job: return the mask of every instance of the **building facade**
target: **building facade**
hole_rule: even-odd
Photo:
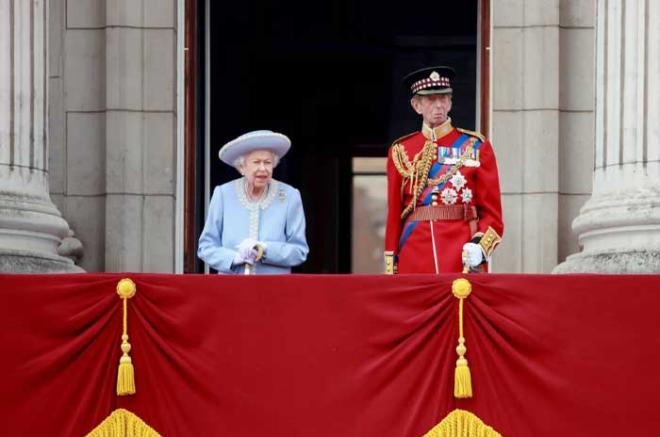
[[[177,143],[177,47],[178,5],[175,0],[116,1],[112,0],[50,0],[49,40],[50,154],[50,195],[85,248],[79,265],[87,271],[138,271],[175,272]]]
[[[204,179],[208,188],[210,156],[186,156],[186,137],[192,129],[209,133],[203,98],[192,113],[185,104],[186,85],[222,81],[222,73],[210,77],[204,60],[213,55],[212,46],[193,57],[191,41],[203,41],[213,24],[209,19],[209,2],[174,0],[49,0],[0,0],[0,18],[11,26],[0,25],[0,42],[15,51],[0,51],[15,57],[24,50],[48,62],[33,63],[34,74],[18,69],[0,74],[2,98],[17,101],[17,77],[44,77],[47,93],[34,88],[26,94],[37,104],[48,104],[48,117],[28,120],[26,135],[36,126],[47,125],[47,134],[37,155],[49,157],[41,163],[33,159],[28,166],[49,177],[39,185],[39,196],[58,207],[50,215],[62,221],[51,239],[69,239],[58,255],[56,244],[40,250],[74,260],[86,271],[184,272],[184,258],[199,226],[186,226],[186,214],[197,208],[203,217]],[[656,18],[659,8],[651,2],[611,0],[483,0],[475,3],[478,12],[487,6],[490,14],[474,17],[475,24],[486,18],[490,47],[477,47],[489,51],[491,64],[478,67],[489,75],[477,74],[477,91],[482,77],[487,77],[490,93],[488,100],[489,133],[498,155],[506,230],[493,264],[495,272],[548,273],[581,247],[571,226],[594,190],[594,156],[601,162],[597,141],[609,142],[598,135],[606,121],[596,122],[597,103],[613,108],[612,95],[600,100],[595,95],[612,76],[597,67],[597,49],[604,53],[627,33],[611,29],[613,23]],[[622,55],[626,59],[641,59],[647,79],[637,83],[642,97],[641,113],[657,113],[658,87],[657,32],[648,25],[635,36],[637,44]],[[16,156],[0,152],[0,187],[15,186]],[[45,15],[44,27],[19,46],[20,26],[34,26],[36,11]],[[196,170],[198,202],[187,202],[191,168]],[[644,170],[655,155],[650,145],[645,156],[636,157]],[[657,139],[658,127],[646,124],[646,142]],[[196,137],[200,152],[218,139]],[[0,212],[2,227],[13,228],[7,212]],[[191,22],[197,22],[192,39],[185,36]],[[0,248],[8,240],[10,232],[0,233]],[[194,113],[197,123],[186,123],[185,116]],[[612,33],[610,39],[596,38],[598,32]],[[198,69],[186,69],[186,62],[197,62]],[[307,271],[342,271],[315,267]],[[657,227],[657,217],[644,226]],[[639,184],[649,185],[649,178],[640,178]]]

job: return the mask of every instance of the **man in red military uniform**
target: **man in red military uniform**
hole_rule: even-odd
[[[465,266],[474,271],[484,270],[487,262],[503,235],[503,227],[498,172],[493,148],[490,142],[479,133],[453,127],[449,115],[452,103],[451,82],[456,74],[450,67],[433,67],[415,71],[404,78],[404,85],[412,91],[411,106],[423,119],[422,129],[396,140],[389,150],[387,164],[388,188],[388,210],[385,241],[385,273],[430,273],[461,272]]]

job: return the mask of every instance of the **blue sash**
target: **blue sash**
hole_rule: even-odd
[[[398,252],[400,253],[410,235],[419,222],[417,221],[411,221],[403,225],[404,229],[400,238],[399,248]],[[440,162],[436,161],[431,168],[429,172],[429,178],[431,179],[436,177],[442,170],[442,174],[445,174],[453,165],[441,164]],[[459,157],[461,153],[461,148],[470,137],[466,134],[462,134],[451,146],[451,148],[457,151]],[[435,189],[430,191],[425,197],[421,203],[425,206],[430,205],[432,198],[433,191],[438,191],[443,188],[446,182],[439,183]],[[478,143],[473,146],[478,148]]]

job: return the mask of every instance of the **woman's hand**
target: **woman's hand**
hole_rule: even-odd
[[[241,263],[247,263],[251,265],[254,265],[257,254],[255,247],[258,242],[251,238],[246,238],[240,243],[236,246],[237,254],[234,260],[234,264],[238,264],[236,261],[240,259],[243,262],[238,262]]]

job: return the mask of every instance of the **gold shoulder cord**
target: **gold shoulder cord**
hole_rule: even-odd
[[[404,220],[416,207],[417,201],[422,191],[429,185],[438,185],[447,181],[463,166],[466,159],[471,156],[476,138],[470,138],[469,143],[457,163],[447,172],[438,178],[433,178],[429,179],[429,172],[433,163],[436,158],[436,150],[437,146],[431,141],[427,141],[420,152],[410,161],[403,145],[399,142],[393,146],[392,155],[393,162],[397,170],[404,179],[401,190],[409,181],[411,185],[411,192],[413,197],[410,203],[401,214],[401,219]]]
[[[410,189],[414,197],[417,191],[417,187],[419,183],[419,175],[424,173],[423,171],[424,159],[419,158],[425,156],[428,143],[427,141],[422,150],[415,155],[412,162],[409,159],[404,147],[401,143],[398,143],[393,146],[392,156],[394,165],[399,173],[403,178],[403,181],[401,185],[401,197],[403,197],[404,187],[408,184],[410,184]]]
[[[456,128],[461,132],[467,134],[474,137],[478,138],[480,141],[485,142],[486,140],[485,136],[479,132],[475,131],[467,130],[468,129]]]
[[[402,192],[404,186],[409,182],[413,198],[410,204],[404,210],[401,215],[402,220],[416,207],[417,200],[427,183],[429,171],[435,156],[435,146],[433,142],[427,141],[420,152],[416,154],[411,163],[402,144],[398,143],[394,146],[392,155],[394,164],[398,171],[404,179],[402,186]]]
[[[404,179],[409,179],[412,175],[412,163],[410,162],[403,145],[401,143],[397,143],[392,146],[392,156],[393,162],[397,170]]]

